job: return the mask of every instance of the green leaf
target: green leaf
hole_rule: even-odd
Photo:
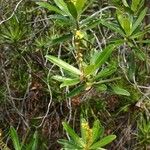
[[[27,145],[25,149],[28,150],[37,150],[38,146],[38,132],[36,130],[35,132],[32,137],[32,138],[28,144]]]
[[[67,86],[72,86],[78,84],[80,81],[80,79],[76,78],[78,79],[68,79],[64,80],[62,84],[61,83],[60,88]]]
[[[99,81],[94,83],[96,85],[97,84],[98,85],[111,82],[118,80],[122,79],[120,78],[122,77],[116,77],[114,78],[102,80]]]
[[[13,143],[13,145],[15,149],[16,150],[21,150],[21,145],[19,141],[19,138],[16,131],[13,127],[10,127],[10,133],[11,139]]]
[[[58,14],[52,14],[54,15],[50,15],[49,18],[49,19],[56,20],[56,22],[60,23],[62,25],[68,26],[72,25],[72,20],[69,18],[65,16]],[[64,35],[62,36],[65,36],[70,35],[68,34]],[[60,35],[60,37],[61,37],[61,36]],[[58,36],[58,38],[59,38],[59,37]],[[55,40],[55,39],[54,38],[54,40]]]
[[[136,56],[142,61],[145,61],[146,59],[146,53],[143,52],[145,51],[143,51],[139,48],[133,48]]]
[[[50,43],[51,46],[65,42],[66,42],[66,41],[71,39],[73,35],[71,34],[65,34],[67,35],[63,35],[57,38],[53,39]],[[49,45],[49,44],[48,43],[48,45]]]
[[[89,148],[94,150],[102,147],[103,147],[110,143],[115,139],[116,139],[116,135],[111,135],[104,137],[104,138],[97,142],[93,144],[93,145]]]
[[[48,9],[49,11],[53,11],[59,14],[64,15],[63,11],[62,11],[56,7],[52,5],[48,4],[50,3],[44,2],[37,2],[35,3],[42,7]]]
[[[38,136],[39,136],[37,131],[36,130],[33,136],[34,141],[32,147],[32,149],[30,150],[37,150],[38,146]]]
[[[74,78],[74,79],[61,76],[57,75],[56,76],[52,76],[52,79],[56,80],[60,82],[64,82],[60,85],[60,88],[67,86],[70,86],[78,84],[80,81],[80,79],[78,78]]]
[[[131,34],[133,35],[129,37],[132,39],[138,38],[142,37],[150,31],[150,29],[144,29],[140,32],[137,32],[133,34]]]
[[[92,70],[90,69],[90,66],[93,67],[95,65],[95,62],[98,56],[99,51],[95,50],[92,55],[90,59],[90,64],[91,64],[89,67],[87,66],[88,67],[87,70]],[[91,66],[92,64],[93,66]],[[89,68],[89,69],[88,69]]]
[[[77,144],[72,141],[64,140],[65,139],[60,139],[59,138],[58,143],[64,146],[64,148],[67,148],[68,150],[71,149],[69,150],[73,149],[71,150],[75,149],[73,150],[78,149],[80,150],[82,148],[78,146],[80,145],[75,145]]]
[[[75,6],[77,10],[78,13],[81,13],[85,4],[87,1],[88,0],[76,0]]]
[[[93,125],[92,132],[92,143],[94,143],[102,137],[104,133],[104,129],[100,123],[100,121],[99,120],[95,120]]]
[[[94,86],[97,90],[98,91],[106,91],[107,90],[107,86],[104,84],[96,84],[98,85],[94,85]]]
[[[132,22],[129,17],[130,16],[128,16],[124,14],[122,13],[124,12],[119,11],[115,11],[117,12],[117,16],[119,23],[123,29],[127,36],[131,35],[132,23]]]
[[[143,9],[138,17],[138,18],[133,25],[131,33],[133,33],[142,22],[142,21],[144,18],[147,12],[147,8]]]
[[[83,29],[86,30],[92,29],[93,28],[100,24],[101,24],[101,19],[93,20],[92,18],[91,22],[90,22],[87,24],[86,25]]]
[[[131,96],[130,95],[130,93],[126,90],[117,86],[111,86],[112,89],[114,93],[115,93],[119,95]]]
[[[69,64],[58,58],[54,56],[48,55],[44,56],[50,61],[61,68],[62,68],[74,74],[78,75],[82,75],[81,71],[78,69]]]
[[[115,72],[116,72],[117,69],[116,66],[112,65],[110,66],[107,68],[106,68],[98,73],[95,77],[95,80],[98,80],[99,78],[103,78],[107,77],[111,75]]]
[[[132,35],[131,34],[132,23],[129,18],[124,18],[123,21],[123,26],[124,30],[127,35],[128,36]]]
[[[82,92],[86,89],[86,86],[82,84],[82,85],[79,86],[73,89],[67,96],[68,97],[73,97],[80,94]]]
[[[128,75],[130,80],[133,81],[133,76],[135,76],[136,68],[135,54],[133,51],[131,51],[128,57]]]
[[[124,34],[122,30],[120,29],[118,25],[112,22],[111,22],[108,20],[100,18],[100,19],[91,18],[89,19],[85,19],[83,24],[81,25],[85,27],[81,27],[85,30],[88,30],[93,28],[100,24],[101,24],[114,31],[118,33],[123,36]]]
[[[113,51],[115,47],[115,45],[110,45],[106,47],[103,51],[98,53],[97,56],[96,60],[95,61],[95,70],[103,65],[107,60]]]
[[[65,12],[66,15],[70,16],[71,15],[69,11],[66,3],[62,0],[54,0],[55,4],[64,12]]]
[[[77,19],[78,14],[75,6],[72,2],[67,2],[67,6],[70,13],[73,17],[73,18]]]
[[[118,39],[120,40],[116,39],[112,39],[114,40],[111,40],[107,43],[110,44],[114,44],[120,46],[123,44],[124,44],[125,40],[123,39]]]
[[[84,68],[84,73],[85,75],[89,75],[95,72],[95,65],[89,65]]]
[[[132,0],[131,8],[133,12],[137,11],[138,9],[139,3],[140,5],[141,0]]]
[[[126,0],[122,0],[123,4],[125,7],[129,7],[129,6]]]
[[[101,19],[101,24],[114,31],[118,33],[122,36],[124,37],[125,34],[124,33],[117,25],[113,23],[106,20]]]
[[[136,43],[141,43],[150,44],[150,40],[138,40],[140,41],[136,41]]]
[[[63,123],[63,127],[69,135],[73,141],[77,144],[82,147],[84,143],[83,142],[82,140],[75,132],[70,126],[67,122],[63,122],[62,125]]]
[[[55,75],[56,76],[52,76],[52,80],[53,79],[57,81],[62,82],[66,80],[70,80],[71,79],[63,76]]]

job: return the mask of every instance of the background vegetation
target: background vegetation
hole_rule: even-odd
[[[74,0],[70,1],[56,0],[45,0],[41,1],[29,0],[0,0],[0,101],[0,149],[5,150],[58,150],[62,148],[66,150],[75,149],[93,150],[106,148],[112,150],[146,150],[150,149],[150,64],[150,0]]]

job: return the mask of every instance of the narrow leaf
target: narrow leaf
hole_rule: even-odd
[[[74,80],[74,79],[62,76],[56,75],[51,77],[53,78],[52,79],[56,80],[60,82],[62,82],[70,80]],[[77,78],[78,80],[80,79],[78,78]]]
[[[91,147],[89,148],[94,150],[105,146],[110,143],[115,139],[116,139],[116,135],[111,135],[107,136],[102,139],[91,146]]]
[[[75,149],[73,150],[78,149],[82,149],[78,146],[80,145],[78,145],[72,141],[64,140],[65,139],[60,139],[59,138],[58,143],[64,146],[64,148],[71,149]]]
[[[131,51],[128,57],[128,74],[129,80],[133,81],[133,76],[135,76],[136,68],[135,54],[133,51]]]
[[[72,34],[65,34],[67,35],[63,35],[57,38],[53,39],[50,43],[51,46],[54,45],[62,43],[68,41],[66,40],[70,40],[72,38]]]
[[[54,56],[48,55],[44,56],[50,61],[61,68],[62,68],[74,74],[78,75],[82,75],[81,71],[78,69],[69,64],[58,58]]]
[[[75,5],[78,13],[81,13],[85,4],[87,0],[76,0],[76,1]]]
[[[144,18],[147,12],[147,8],[146,8],[142,10],[138,18],[133,25],[132,30],[131,34],[132,33],[133,33],[142,22],[142,21]]]
[[[109,76],[113,74],[117,69],[115,66],[111,66],[101,71],[97,74],[95,78],[96,80],[100,78],[104,78]]]
[[[62,84],[61,83],[60,88],[67,86],[72,86],[77,84],[81,81],[78,79],[66,79],[68,80],[64,80]]]
[[[138,7],[141,1],[142,0],[132,0],[131,8],[133,12],[134,10],[134,12],[138,10]]]
[[[72,2],[67,2],[67,6],[70,13],[73,17],[73,18],[77,19],[78,14],[75,6]]]
[[[136,41],[136,43],[141,43],[150,44],[150,40],[138,40],[140,41]]]
[[[10,127],[10,133],[11,139],[13,143],[13,145],[15,149],[16,150],[21,150],[21,146],[19,140],[19,138],[16,131],[13,127]]]
[[[66,15],[70,16],[71,15],[66,4],[63,0],[54,0],[55,4],[64,12],[65,12]]]
[[[107,60],[113,51],[115,47],[114,45],[110,45],[106,47],[103,51],[98,53],[97,56],[97,58],[95,62],[95,70],[100,67],[102,66],[100,65],[103,65]]]
[[[140,32],[135,33],[130,36],[131,39],[139,38],[143,36],[149,32],[150,30],[150,29],[145,29],[147,30],[144,30]]]
[[[64,14],[61,10],[54,6],[49,4],[50,3],[44,2],[37,2],[35,3],[42,7],[48,9],[49,11],[53,11],[57,13],[62,15],[63,14]]]
[[[98,19],[93,21],[93,18],[90,23],[89,21],[88,25],[87,23],[86,26],[85,25],[84,30],[89,30],[95,27],[100,24],[101,24],[101,19]]]
[[[114,31],[118,33],[122,36],[124,37],[124,32],[115,24],[111,22],[109,22],[105,20],[101,20],[101,24]]]
[[[139,48],[133,48],[136,56],[142,61],[145,61],[147,56],[146,57],[146,53],[142,50]]]
[[[130,95],[130,93],[126,90],[117,86],[111,86],[112,89],[114,93],[115,93],[119,95],[131,96]]]
[[[123,4],[125,7],[129,7],[129,6],[126,0],[122,0]]]
[[[107,86],[104,84],[100,84],[93,86],[95,87],[97,91],[106,91],[107,90]]]
[[[36,130],[35,133],[33,135],[31,140],[30,141],[27,145],[25,149],[28,150],[37,150],[38,146],[38,140],[39,142],[38,137],[38,132]]]
[[[86,86],[85,85],[81,85],[77,87],[72,90],[67,96],[68,97],[73,97],[79,94],[85,90]]]
[[[89,65],[85,67],[84,70],[84,74],[87,75],[93,74],[95,71],[95,65]]]
[[[104,129],[101,125],[99,120],[95,120],[94,123],[92,130],[92,143],[94,143],[102,137],[104,133]]]
[[[83,141],[81,139],[70,126],[67,122],[63,122],[62,125],[63,123],[63,128],[64,128],[71,138],[76,144],[83,145]]]
[[[117,11],[117,18],[120,25],[126,34],[127,36],[131,35],[132,22],[129,17],[128,15],[123,14],[123,12],[119,11]]]

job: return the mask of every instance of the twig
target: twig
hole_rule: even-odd
[[[14,15],[16,11],[20,4],[23,0],[20,0],[17,4],[15,8],[14,9],[14,10],[10,16],[11,17],[9,17],[6,19],[1,21],[0,24],[0,25],[5,22],[11,19]]]

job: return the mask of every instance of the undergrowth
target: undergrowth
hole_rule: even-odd
[[[92,150],[104,149],[113,150],[146,150],[150,149],[150,83],[150,23],[150,2],[147,0],[64,0],[43,0],[39,1],[31,0],[9,0],[0,0],[0,7],[0,92],[0,149],[5,150],[55,150],[59,149],[70,150]]]

